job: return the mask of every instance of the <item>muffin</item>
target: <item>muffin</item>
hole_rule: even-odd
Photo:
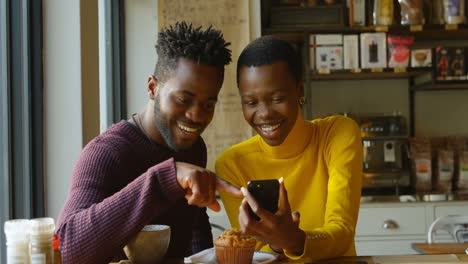
[[[255,250],[256,240],[249,236],[242,234],[239,229],[231,229],[223,232],[214,242],[215,249],[217,260],[219,264],[243,264],[252,262],[253,256]]]

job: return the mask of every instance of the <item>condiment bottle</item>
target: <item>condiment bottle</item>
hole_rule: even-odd
[[[38,218],[30,220],[31,231],[30,232],[30,264],[53,264],[53,237],[55,228],[54,219],[52,218]]]
[[[59,235],[55,234],[53,239],[53,243],[54,259],[54,264],[61,264],[61,253],[59,249],[60,241]]]
[[[26,219],[7,220],[4,225],[4,230],[6,237],[7,259],[7,264],[29,264],[29,235],[30,221]]]

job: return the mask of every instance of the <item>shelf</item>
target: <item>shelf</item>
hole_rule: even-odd
[[[365,68],[356,73],[349,70],[333,70],[329,73],[320,73],[309,68],[310,52],[314,47],[310,42],[310,35],[325,34],[340,34],[345,35],[378,32],[385,32],[390,35],[406,35],[414,37],[413,49],[428,48],[434,49],[439,46],[454,47],[468,47],[468,23],[456,25],[437,25],[433,24],[423,25],[392,25],[387,27],[377,26],[348,26],[348,9],[337,6],[329,8],[325,6],[309,7],[283,7],[285,10],[279,10],[276,0],[261,0],[261,35],[273,35],[294,42],[300,48],[303,58],[303,65],[306,70],[304,81],[308,87],[313,87],[312,83],[323,82],[342,81],[344,86],[348,83],[353,82],[358,86],[365,80],[374,80],[375,83],[366,83],[365,86],[378,86],[390,80],[400,80],[394,85],[402,85],[409,89],[402,91],[408,95],[408,135],[414,137],[416,129],[415,124],[417,105],[421,104],[416,98],[417,94],[426,91],[468,91],[468,81],[438,81],[435,77],[436,72],[435,59],[432,59],[434,66],[425,68],[409,68],[404,72],[396,72],[390,68],[384,68],[381,72]],[[313,118],[313,110],[311,105],[303,110],[305,118]],[[306,89],[305,94],[309,99],[313,94],[312,89]],[[384,140],[389,138],[383,137],[366,140]],[[377,99],[386,100],[379,95]],[[344,0],[336,2],[344,4]],[[362,47],[358,43],[358,51]],[[357,93],[363,92],[358,90]]]
[[[320,5],[312,7],[308,6],[282,6],[272,5],[268,7],[268,13],[262,17],[262,25],[268,25],[272,28],[281,27],[279,28],[286,27],[287,28],[292,27],[296,27],[296,25],[305,25],[317,27],[321,27],[325,25],[330,25],[338,27],[342,27],[346,25],[345,16],[346,18],[346,5],[344,0],[340,0],[339,3],[331,5]]]
[[[382,27],[370,26],[356,26],[352,27],[346,26],[341,26],[322,24],[297,24],[295,25],[274,26],[272,27],[264,28],[263,35],[268,34],[285,36],[303,35],[299,38],[295,37],[297,39],[304,39],[303,33],[324,34],[357,34],[367,32],[378,32],[382,30]],[[410,26],[396,25],[389,26],[387,32],[391,34],[409,34],[414,36],[418,40],[442,40],[447,39],[468,40],[468,24],[462,24],[457,26],[457,29],[446,29],[446,25],[422,25],[422,31],[412,31]]]
[[[355,33],[366,32],[365,27],[355,27],[339,26],[323,24],[295,24],[297,25],[292,25],[276,26],[265,28],[263,34],[288,33],[302,33],[306,32],[321,33]],[[372,31],[371,29],[366,31]]]
[[[330,81],[335,80],[366,80],[389,79],[406,79],[423,74],[427,74],[427,71],[412,70],[410,71],[398,73],[394,72],[390,69],[386,69],[382,72],[369,72],[371,71],[363,68],[363,72],[355,73],[344,70],[333,71],[329,74],[324,74],[312,73],[310,79],[311,81],[330,80]]]
[[[373,137],[363,137],[362,140],[373,141],[391,140],[408,140],[408,136],[375,136]]]
[[[390,69],[385,69],[384,72],[371,72],[367,69],[364,69],[363,72],[355,73],[345,70],[335,70],[328,74],[321,74],[314,72],[310,74],[310,81],[328,81],[351,80],[371,80],[394,79],[405,79],[422,76],[423,77],[431,75],[431,71],[417,70],[408,70],[410,71],[400,73],[394,72]],[[447,81],[443,82],[428,82],[415,85],[411,87],[411,90],[416,91],[438,91],[461,90],[468,90],[468,81]]]

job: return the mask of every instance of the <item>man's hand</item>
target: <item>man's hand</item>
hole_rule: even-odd
[[[239,189],[218,177],[217,177],[215,173],[204,168],[191,164],[183,162],[176,162],[177,180],[180,186],[184,189],[186,193],[185,197],[190,205],[195,205],[201,207],[207,207],[214,211],[219,211],[221,208],[215,197],[216,190],[227,192],[239,197],[243,196]]]

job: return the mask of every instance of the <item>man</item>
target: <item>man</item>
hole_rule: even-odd
[[[212,246],[212,236],[205,205],[214,210],[221,209],[215,198],[215,189],[241,195],[239,190],[218,179],[214,173],[204,169],[207,157],[206,147],[200,135],[212,119],[218,94],[223,83],[224,67],[231,62],[231,54],[221,32],[209,27],[205,31],[183,22],[162,30],[159,35],[156,47],[158,59],[153,76],[148,77],[147,86],[149,100],[145,108],[127,121],[121,121],[93,140],[84,148],[74,168],[69,196],[58,220],[57,232],[60,238],[63,263],[104,263],[125,258],[122,247],[147,224],[165,224],[171,226],[171,240],[167,256],[180,258]]]

